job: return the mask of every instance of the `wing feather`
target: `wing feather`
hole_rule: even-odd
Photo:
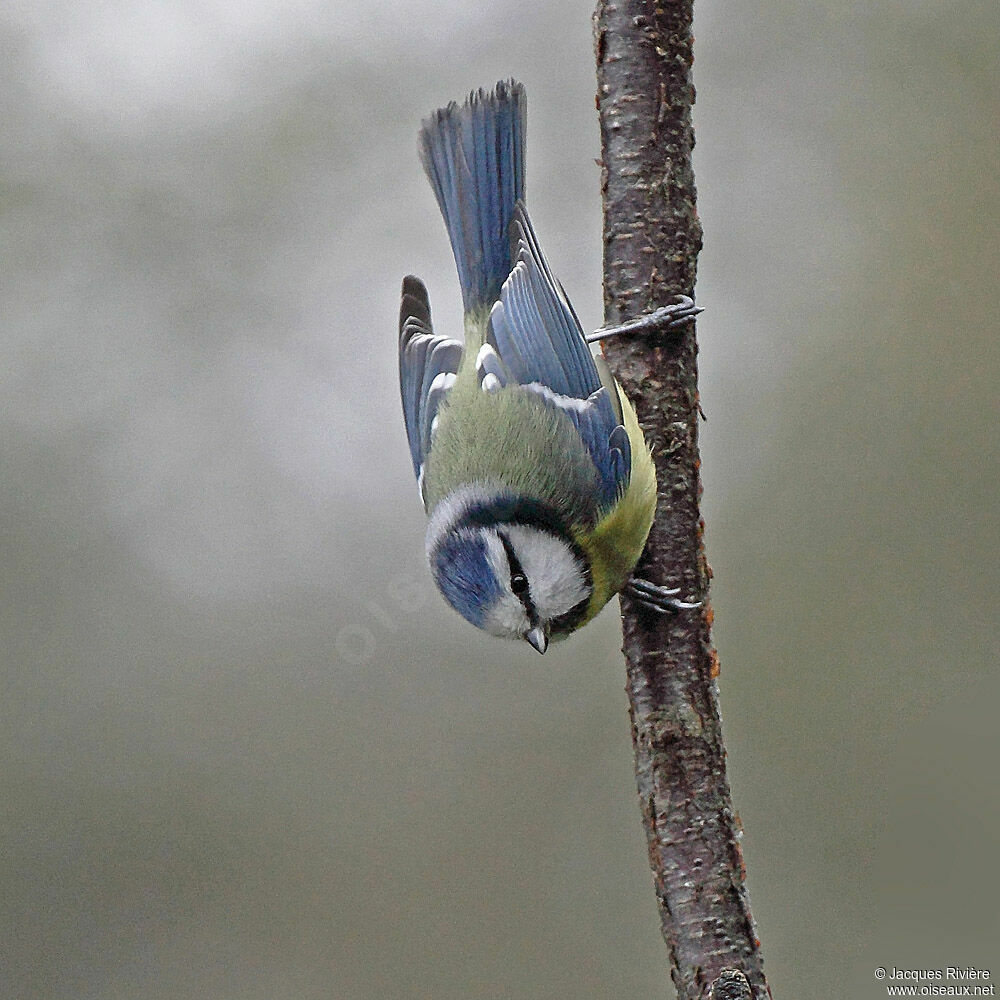
[[[433,334],[428,294],[423,283],[414,276],[407,276],[403,282],[399,326],[399,361],[400,389],[406,429],[415,476],[422,482],[422,470],[431,439],[434,419],[442,401],[446,396],[462,359],[463,345],[458,341]]]
[[[512,378],[548,406],[556,408],[571,418],[598,472],[603,506],[615,503],[627,485],[631,467],[631,451],[624,427],[617,386],[605,367],[600,370],[584,337],[583,329],[562,288],[551,274],[523,204],[518,202],[511,227],[512,256],[517,260],[490,314],[489,340]]]

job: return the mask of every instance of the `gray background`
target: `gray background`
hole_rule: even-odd
[[[5,4],[0,18],[2,133],[2,636],[0,996],[23,998],[595,998],[670,995],[636,803],[615,609],[546,657],[482,637],[447,610],[425,577],[420,512],[396,399],[394,343],[399,278],[414,270],[428,281],[439,331],[459,329],[458,289],[443,228],[414,152],[420,116],[471,88],[515,74],[530,92],[528,197],[542,242],[587,326],[601,323],[599,178],[589,4],[507,0],[480,4],[77,0]],[[775,997],[883,997],[875,966],[989,965],[997,959],[996,395],[997,363],[997,16],[993,1],[737,5],[701,0],[697,17],[696,166],[706,238],[700,273],[705,504],[732,784],[744,825],[750,888]]]

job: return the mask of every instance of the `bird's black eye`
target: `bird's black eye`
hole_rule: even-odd
[[[522,573],[515,573],[511,575],[510,585],[511,589],[514,594],[519,596],[528,591],[528,581],[526,576]]]

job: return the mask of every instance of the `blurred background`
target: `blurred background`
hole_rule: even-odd
[[[55,0],[5,5],[0,15],[2,304],[2,725],[0,729],[0,997],[73,1000],[672,997],[635,797],[617,609],[545,657],[483,637],[444,607],[424,570],[423,524],[397,400],[395,344],[398,283],[411,270],[428,281],[438,331],[459,330],[459,294],[443,226],[414,152],[420,117],[472,88],[515,74],[529,89],[529,200],[542,243],[588,329],[602,323],[598,146],[589,2],[351,3],[325,0]],[[997,434],[998,88],[995,3],[730,4],[698,0],[696,166],[705,237],[699,280],[705,504],[732,790],[744,823],[750,893],[775,997],[883,997],[874,967],[990,966],[997,954]]]

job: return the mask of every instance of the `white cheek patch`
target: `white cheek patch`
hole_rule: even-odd
[[[546,531],[522,525],[510,524],[503,528],[529,582],[531,600],[541,620],[550,620],[566,613],[590,596],[591,587],[573,551],[567,543]]]

